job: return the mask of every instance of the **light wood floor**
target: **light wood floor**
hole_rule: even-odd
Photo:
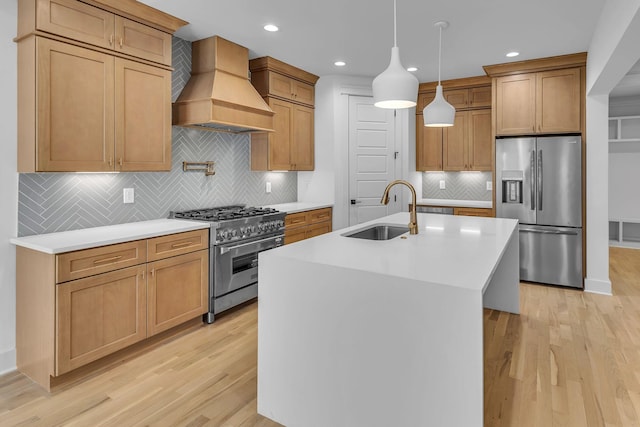
[[[521,314],[517,316],[485,309],[485,426],[541,427],[562,426],[640,426],[640,251],[611,248],[611,276],[615,297],[600,296],[567,289],[521,283]],[[0,378],[0,426],[190,426],[274,426],[278,425],[256,414],[256,394],[257,304],[251,304],[187,335],[74,386],[49,395],[20,374],[12,373]]]

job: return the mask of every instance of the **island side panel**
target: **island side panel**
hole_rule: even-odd
[[[258,307],[258,413],[284,425],[313,427],[368,426],[483,426],[483,359],[482,296],[480,292],[323,265],[279,256],[276,250],[260,253],[259,268],[260,283]]]
[[[519,277],[519,232],[516,225],[491,278],[484,291],[483,300],[484,307],[512,313],[516,314],[520,314]]]
[[[51,390],[50,377],[54,375],[55,325],[55,255],[48,254],[17,246],[16,251],[16,362],[18,370],[49,391]]]

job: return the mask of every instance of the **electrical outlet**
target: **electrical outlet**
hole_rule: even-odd
[[[442,190],[446,189],[445,180],[440,180],[439,183],[439,188]]]
[[[266,190],[265,188],[266,193],[271,193],[272,188],[271,186],[271,182],[266,182]]]
[[[134,188],[124,188],[123,191],[123,203],[127,204],[134,203],[134,197],[135,199],[134,192]]]
[[[492,181],[486,181],[486,190],[488,191],[492,191]]]

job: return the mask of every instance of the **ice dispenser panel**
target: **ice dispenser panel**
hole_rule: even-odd
[[[523,183],[523,178],[524,174],[523,171],[503,171],[501,179],[502,185],[502,203],[523,203],[522,195]]]

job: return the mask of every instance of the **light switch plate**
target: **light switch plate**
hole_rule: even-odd
[[[439,188],[442,190],[446,189],[445,180],[440,180],[439,183]]]
[[[271,182],[266,182],[266,190],[265,188],[266,193],[271,193]]]
[[[134,188],[124,188],[123,191],[123,203],[127,204],[134,203],[134,199],[135,197],[134,192]]]
[[[488,191],[492,191],[492,181],[486,181],[486,190]]]

